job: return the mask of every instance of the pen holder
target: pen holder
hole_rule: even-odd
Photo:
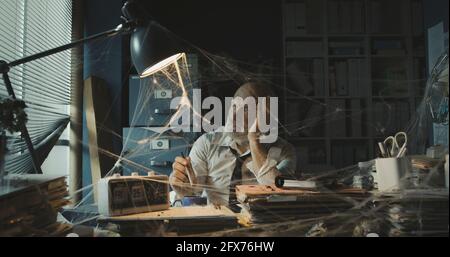
[[[400,190],[405,189],[408,181],[407,178],[411,173],[412,169],[412,165],[410,159],[407,157],[403,157],[399,158],[379,158],[375,160],[376,169],[378,180],[378,190],[386,192]]]

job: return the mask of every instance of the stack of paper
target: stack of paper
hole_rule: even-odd
[[[325,217],[337,213],[349,210],[358,205],[359,202],[368,197],[368,195],[365,190],[349,189],[332,192],[328,192],[313,190],[303,190],[281,189],[274,186],[256,185],[241,185],[236,188],[237,198],[242,203],[241,223],[256,224],[273,223],[293,220]]]
[[[449,230],[449,206],[448,191],[444,189],[440,190],[421,190],[412,190],[400,193],[384,194],[376,201],[387,221],[386,234],[390,236],[448,236]]]
[[[0,187],[0,236],[55,236],[60,235],[71,228],[66,225],[57,223],[57,213],[61,208],[69,203],[67,185],[64,177],[54,177],[42,175],[21,175],[19,176],[6,176],[4,183]]]
[[[125,228],[134,235],[146,235],[151,234],[155,235],[155,229],[159,229],[163,228],[165,234],[172,232],[178,235],[188,235],[218,231],[226,229],[234,229],[238,227],[238,223],[236,215],[231,210],[224,206],[216,207],[210,205],[207,206],[172,207],[168,210],[113,217],[101,217],[97,220],[102,223],[106,222],[120,224],[121,230]]]

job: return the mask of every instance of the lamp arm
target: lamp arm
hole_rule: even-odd
[[[9,63],[2,61],[0,61],[0,73],[9,72],[9,69],[13,67],[33,61],[39,59],[73,48],[84,43],[90,42],[98,39],[105,38],[113,37],[118,35],[122,35],[130,32],[136,27],[137,23],[136,21],[127,21],[122,24],[118,25],[116,28],[78,40],[62,46],[29,56],[13,61]]]
[[[39,59],[73,48],[84,43],[93,41],[102,38],[106,38],[124,34],[130,32],[137,27],[137,21],[124,18],[124,22],[115,28],[80,40],[75,41],[65,45],[36,54],[20,59],[13,61],[9,63],[0,59],[0,72],[3,76],[4,83],[9,95],[14,99],[16,98],[8,73],[12,67],[13,67],[30,62]],[[35,173],[42,174],[42,171],[40,167],[40,163],[29,134],[26,125],[23,125],[21,128],[22,136],[27,146],[32,159],[32,162]]]

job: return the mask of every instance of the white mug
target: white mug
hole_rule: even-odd
[[[378,190],[386,192],[400,190],[406,188],[408,176],[411,174],[412,168],[411,160],[407,157],[402,157],[400,158],[379,158],[375,160],[376,169],[378,180]]]

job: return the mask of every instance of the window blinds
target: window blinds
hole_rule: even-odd
[[[35,149],[55,131],[68,121],[71,90],[71,51],[66,51],[45,58],[27,63],[11,69],[9,74],[17,98],[25,101],[28,107],[26,111],[28,115],[27,127]],[[0,9],[0,59],[9,62],[72,42],[72,0],[1,0]],[[32,160],[25,143],[18,134],[8,135],[8,146],[9,151],[6,157],[6,173],[28,173],[32,168]],[[0,80],[0,99],[8,96],[3,80]]]

